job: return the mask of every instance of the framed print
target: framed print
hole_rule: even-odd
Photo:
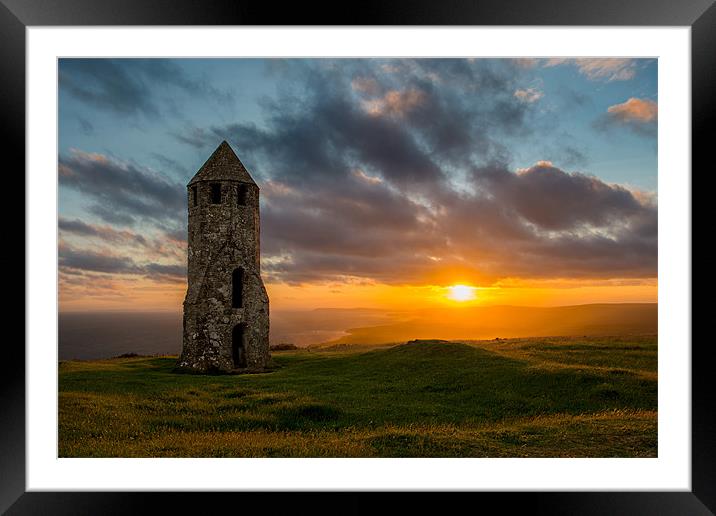
[[[51,507],[57,513],[145,511],[142,491],[221,491],[226,504],[253,491],[459,491],[538,508],[545,513],[711,513],[716,506],[707,349],[692,337],[692,168],[703,162],[712,130],[716,10],[711,2],[584,5],[566,2],[517,10],[488,2],[433,6],[368,4],[350,21],[341,12],[324,12],[323,27],[302,7],[270,14],[254,4],[209,3],[200,9],[191,6],[50,4],[8,2],[2,8],[7,140],[26,172],[26,349],[10,351],[3,445],[3,509],[14,515]],[[165,494],[170,507],[202,507],[203,501]],[[345,498],[355,511],[372,495],[353,493]]]

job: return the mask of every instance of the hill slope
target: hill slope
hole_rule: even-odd
[[[60,456],[441,456],[516,457],[655,456],[657,391],[655,336],[630,338],[524,339],[494,342],[450,343],[442,341],[418,341],[386,349],[313,352],[302,350],[274,354],[275,370],[269,374],[234,376],[192,376],[171,374],[174,357],[152,357],[60,363]]]
[[[483,339],[567,335],[591,336],[612,335],[657,334],[658,305],[647,303],[627,303],[623,304],[595,304],[555,307],[533,307],[499,306],[435,309],[406,312],[394,316],[396,320],[386,324],[358,327],[347,330],[348,335],[333,340],[325,344],[371,344],[406,341],[413,339]]]

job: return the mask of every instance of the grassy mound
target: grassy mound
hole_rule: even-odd
[[[72,361],[60,363],[60,456],[512,456],[656,456],[656,421],[657,393],[655,336],[617,339],[522,339],[478,342],[412,341],[403,345],[365,351],[285,351],[275,355],[273,373],[238,376],[201,376],[172,374],[175,357],[132,357],[89,362]]]

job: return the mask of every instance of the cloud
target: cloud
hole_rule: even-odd
[[[169,133],[179,142],[190,145],[198,149],[205,149],[211,145],[213,139],[210,133],[204,129],[196,128],[190,128],[182,132],[173,131]]]
[[[107,253],[84,250],[78,250],[61,242],[59,248],[58,262],[61,269],[65,268],[104,273],[135,274],[143,273],[141,267],[137,266],[132,258],[123,256],[118,256]]]
[[[186,266],[181,264],[171,264],[149,263],[144,266],[145,275],[146,274],[151,277],[155,276],[168,277],[175,277],[184,280],[186,276]]]
[[[115,254],[105,249],[78,249],[61,240],[58,249],[58,263],[61,273],[65,275],[75,272],[84,273],[88,272],[115,275],[137,275],[152,279],[166,280],[171,278],[175,281],[183,281],[186,276],[186,267],[182,264],[146,262],[138,263],[134,257]]]
[[[645,123],[656,122],[658,114],[658,107],[656,102],[648,99],[640,99],[632,97],[623,103],[611,106],[607,110],[610,115],[616,119],[623,122],[636,122]]]
[[[425,101],[425,94],[419,90],[412,89],[404,91],[390,90],[383,97],[364,101],[362,105],[365,111],[372,116],[403,116],[412,110],[416,108]]]
[[[86,210],[110,225],[97,224],[78,219],[59,218],[58,227],[63,238],[59,254],[60,271],[77,271],[140,276],[156,280],[175,282],[184,280],[183,265],[178,265],[186,262],[185,188],[153,170],[122,162],[102,154],[73,150],[69,156],[59,156],[59,182],[61,187],[77,191],[82,194],[87,203]],[[129,227],[139,227],[135,231]]]
[[[354,169],[353,174],[361,180],[367,183],[372,184],[378,184],[384,181],[379,177],[370,175],[366,173],[360,169]]]
[[[520,100],[527,103],[532,103],[538,100],[544,96],[543,92],[533,88],[528,88],[526,89],[519,89],[514,92],[514,96]]]
[[[416,283],[424,281],[449,281],[457,275],[486,285],[506,277],[551,278],[575,277],[584,278],[654,277],[656,273],[656,208],[651,201],[618,185],[610,185],[586,174],[564,172],[546,161],[513,173],[501,165],[475,169],[472,175],[475,194],[444,189],[429,198],[430,207],[409,200],[376,181],[362,187],[347,182],[343,192],[328,188],[311,193],[298,188],[283,196],[268,199],[262,215],[265,258],[280,257],[266,262],[263,268],[269,279],[292,282],[322,281],[358,277],[389,283]]]
[[[139,234],[124,230],[117,230],[107,226],[99,226],[86,223],[78,219],[70,219],[60,216],[58,221],[58,225],[60,232],[65,232],[87,237],[96,237],[108,242],[117,243],[127,243],[133,245],[147,246],[148,242],[146,238]]]
[[[176,107],[167,104],[169,96],[156,94],[169,88],[195,98],[200,95],[213,99],[221,104],[233,103],[232,94],[218,90],[204,79],[192,79],[180,65],[173,61],[164,59],[111,59],[63,58],[58,61],[60,92],[65,92],[77,99],[96,108],[122,115],[134,115],[141,114],[148,117],[157,117],[165,107]]]
[[[186,235],[182,234],[178,239],[175,233],[160,232],[158,236],[153,237],[125,229],[118,229],[108,226],[88,223],[78,219],[70,219],[60,216],[58,222],[60,234],[64,237],[78,238],[111,245],[114,250],[123,249],[136,255],[140,254],[145,259],[170,259],[186,261]]]
[[[533,58],[515,58],[514,61],[515,65],[521,68],[530,69],[534,68],[539,65],[541,59]]]
[[[634,78],[637,70],[635,60],[623,58],[551,58],[543,61],[546,67],[558,66],[564,64],[576,66],[579,72],[591,80],[601,80],[609,82],[629,80]]]
[[[593,176],[577,173],[568,173],[556,168],[550,161],[542,161],[529,168],[513,173],[501,167],[488,167],[473,170],[473,179],[480,189],[488,192],[494,201],[512,210],[524,220],[536,226],[541,230],[565,230],[576,229],[585,225],[601,228],[611,228],[617,223],[642,212],[644,208],[630,191],[618,185],[610,185]]]
[[[656,102],[649,99],[641,99],[632,97],[623,103],[610,106],[605,114],[596,120],[594,126],[599,129],[606,130],[617,127],[624,127],[629,129],[639,135],[649,137],[655,137],[657,133],[658,111],[658,106]]]
[[[453,195],[447,201],[450,207],[438,219],[438,226],[448,238],[453,256],[460,256],[472,276],[492,281],[507,277],[526,278],[596,278],[655,277],[657,264],[657,207],[619,185],[611,185],[583,174],[564,172],[545,161],[514,173],[500,164],[475,169],[472,176],[478,193]]]
[[[260,127],[242,122],[210,127],[198,132],[201,141],[229,140],[262,185],[262,270],[272,280],[292,282],[323,281],[352,277],[391,283],[413,283],[447,278],[458,273],[486,283],[508,277],[653,277],[656,273],[655,209],[621,186],[608,184],[586,174],[569,173],[546,161],[516,172],[507,165],[509,155],[502,143],[509,136],[529,134],[530,101],[538,96],[537,89],[515,96],[514,69],[501,69],[499,63],[459,60],[399,60],[382,63],[383,72],[370,72],[349,62],[340,67],[291,64],[282,69],[285,83],[296,87],[263,104],[266,123]],[[554,149],[561,160],[584,161],[583,152],[566,144]],[[455,169],[471,171],[456,186]],[[465,103],[468,95],[480,95],[481,103]]]
[[[162,226],[176,227],[183,219],[186,206],[184,186],[152,170],[123,162],[101,154],[73,150],[70,155],[59,155],[59,182],[61,187],[78,191],[85,195],[89,203],[89,210],[107,222],[130,225],[141,219],[151,221]]]
[[[649,197],[583,173],[563,171],[565,160],[584,161],[584,154],[567,139],[544,153],[544,161],[518,171],[510,164],[509,141],[532,134],[538,90],[517,90],[516,68],[496,60],[427,60],[383,60],[368,68],[365,61],[290,61],[273,65],[271,73],[279,74],[283,87],[277,97],[262,101],[263,124],[236,122],[187,129],[174,135],[203,153],[227,138],[262,188],[261,221],[262,271],[268,280],[294,283],[351,279],[392,283],[448,282],[460,277],[483,285],[509,278],[643,278],[656,276],[656,203]],[[106,223],[136,228],[104,230],[101,224],[63,220],[63,233],[109,243],[151,227],[165,238],[180,242],[186,237],[186,188],[156,171],[99,154],[76,151],[60,158],[60,185],[84,194],[89,210]],[[61,252],[63,270],[114,271],[118,274],[177,277],[184,272],[180,259],[156,259],[146,251],[136,253],[72,247]],[[171,165],[155,155],[157,164]]]
[[[361,93],[365,93],[371,95],[376,95],[380,92],[380,87],[378,83],[374,78],[368,77],[355,77],[351,82],[351,87],[356,91]]]
[[[271,170],[271,178],[288,183],[300,176],[302,181],[323,181],[330,176],[340,178],[359,167],[369,174],[376,170],[383,179],[397,187],[415,189],[444,182],[442,164],[463,165],[473,157],[481,158],[505,156],[504,136],[523,136],[532,129],[526,124],[530,106],[513,97],[512,80],[515,68],[498,63],[447,59],[443,60],[393,60],[380,66],[389,65],[390,72],[373,75],[371,90],[387,92],[378,96],[355,95],[355,76],[366,77],[365,62],[348,60],[337,67],[291,63],[285,68],[282,83],[296,86],[277,99],[265,100],[263,104],[267,124],[260,128],[251,124],[234,123],[209,128],[200,140],[214,143],[224,137],[235,145],[242,158],[253,164],[266,163],[265,167],[254,166],[251,170]],[[466,102],[466,95],[480,95],[481,103]]]

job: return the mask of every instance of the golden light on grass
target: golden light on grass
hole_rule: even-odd
[[[471,286],[463,285],[455,285],[448,287],[448,298],[454,301],[461,302],[470,301],[476,299],[476,288]]]

